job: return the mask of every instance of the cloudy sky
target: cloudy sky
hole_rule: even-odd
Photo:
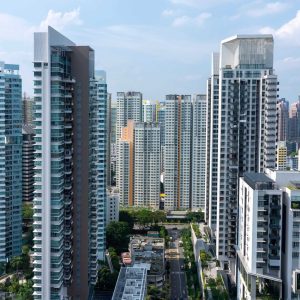
[[[23,90],[32,96],[33,31],[45,30],[49,24],[80,45],[89,45],[96,50],[96,67],[107,71],[109,90],[115,96],[117,91],[135,90],[143,92],[145,99],[162,100],[167,93],[205,93],[206,81],[210,74],[210,60],[212,51],[218,51],[221,40],[232,35],[248,33],[273,33],[275,40],[275,67],[280,83],[280,97],[284,97],[293,103],[300,93],[300,0],[267,1],[263,0],[106,0],[25,0],[1,1],[0,16],[0,59],[8,63],[20,63],[23,80]]]

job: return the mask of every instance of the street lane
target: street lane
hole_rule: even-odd
[[[170,265],[170,278],[171,296],[171,300],[186,300],[189,298],[187,297],[186,280],[184,270],[180,267],[184,265],[184,259],[182,247],[179,247],[180,233],[178,229],[174,230],[172,228],[168,228],[169,236],[173,237],[172,238],[172,242],[170,242],[170,253],[169,257]],[[174,229],[177,226],[173,226]]]

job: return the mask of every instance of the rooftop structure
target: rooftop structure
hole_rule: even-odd
[[[115,300],[141,300],[145,299],[146,291],[147,268],[144,266],[136,266],[132,267],[122,267],[119,273],[118,279],[115,288],[112,299]]]
[[[157,287],[161,287],[163,283],[164,278],[165,262],[164,258],[165,256],[165,242],[163,238],[152,237],[140,236],[137,235],[132,237],[130,241],[129,248],[130,253],[133,264],[137,265],[146,263],[150,264],[150,268],[148,272],[148,283],[156,285]]]

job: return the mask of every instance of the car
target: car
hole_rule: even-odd
[[[173,227],[172,230],[177,230],[177,227]]]

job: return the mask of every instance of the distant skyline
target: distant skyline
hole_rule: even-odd
[[[112,99],[116,101],[116,92],[132,90],[142,92],[145,99],[164,101],[166,93],[193,94],[206,92],[206,81],[211,73],[211,53],[219,50],[221,40],[233,35],[242,34],[273,33],[275,42],[275,56],[274,67],[280,83],[279,96],[285,98],[291,103],[297,100],[300,93],[300,0],[272,1],[255,0],[251,1],[235,0],[157,0],[148,1],[134,0],[70,0],[23,1],[11,0],[1,2],[0,19],[0,62],[20,64],[20,70],[23,80],[23,92],[33,96],[33,31],[45,31],[49,24],[79,45],[90,45],[96,52],[96,69],[104,69],[107,73],[108,92],[112,93]]]

